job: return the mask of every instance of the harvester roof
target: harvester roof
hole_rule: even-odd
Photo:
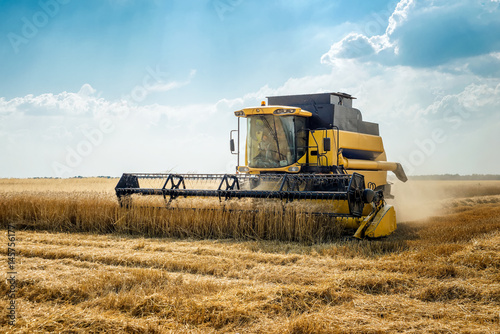
[[[271,115],[281,116],[292,115],[306,117],[311,117],[312,113],[308,111],[303,110],[297,107],[283,106],[274,105],[272,106],[262,106],[251,108],[246,108],[235,112],[236,117],[245,117],[253,115],[268,115],[273,114]]]
[[[320,93],[316,94],[289,95],[285,96],[272,96],[268,97],[268,106],[280,106],[284,105],[299,108],[311,112],[310,130],[325,128],[330,129],[337,126],[340,130],[373,135],[379,135],[379,128],[377,123],[363,121],[360,110],[352,107],[352,102],[355,97],[345,93]]]

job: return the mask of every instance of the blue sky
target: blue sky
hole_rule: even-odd
[[[343,91],[356,96],[355,106],[361,109],[365,120],[379,123],[389,159],[403,162],[410,174],[449,173],[499,173],[500,153],[492,148],[500,143],[497,131],[500,125],[500,0],[438,1],[429,0],[373,1],[260,1],[238,0],[173,1],[103,0],[42,0],[38,1],[0,1],[0,177],[99,175],[118,175],[124,171],[231,172],[235,161],[228,151],[228,133],[237,125],[232,110],[257,104],[268,95]]]

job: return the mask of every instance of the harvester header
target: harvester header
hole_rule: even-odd
[[[355,238],[367,237],[374,238],[388,235],[396,229],[396,217],[394,208],[385,202],[385,198],[391,198],[390,185],[387,181],[387,172],[392,170],[401,181],[406,182],[406,176],[400,164],[387,161],[382,139],[379,135],[378,124],[364,121],[359,110],[352,107],[353,96],[343,93],[322,93],[315,94],[268,97],[268,105],[241,109],[234,112],[238,120],[238,129],[231,131],[230,145],[232,153],[238,156],[237,173],[216,175],[196,174],[124,174],[116,187],[116,193],[122,205],[128,206],[132,195],[151,195],[162,196],[168,205],[175,199],[190,197],[210,197],[225,201],[244,198],[285,201],[309,201],[330,203],[330,211],[321,213],[332,217],[331,224],[341,224],[356,229]],[[240,144],[241,120],[246,121],[244,164],[240,165]],[[141,184],[149,180],[158,180],[158,186],[146,187]],[[212,186],[199,187],[200,181],[205,181]]]

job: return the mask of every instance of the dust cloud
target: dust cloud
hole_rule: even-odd
[[[397,214],[397,218],[398,222],[402,222],[420,220],[436,215],[439,215],[442,210],[442,204],[441,202],[444,195],[443,190],[439,191],[438,189],[430,189],[427,181],[409,181],[405,183],[399,182],[393,184],[391,192],[395,198],[387,200],[387,202],[395,207]]]
[[[481,202],[487,196],[497,196],[500,192],[500,181],[444,181],[410,180],[405,183],[394,181],[391,192],[395,198],[387,200],[388,203],[395,206],[398,222],[403,222],[421,220],[432,216],[444,214],[448,207],[459,199],[472,198],[466,201],[472,202]]]

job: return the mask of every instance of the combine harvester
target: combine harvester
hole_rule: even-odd
[[[314,214],[329,215],[331,224],[342,224],[347,228],[356,230],[354,238],[375,238],[387,236],[396,229],[396,216],[394,208],[385,202],[385,198],[391,198],[390,185],[387,180],[387,171],[391,171],[404,183],[407,179],[400,163],[387,162],[382,139],[379,135],[378,124],[363,121],[360,111],[352,107],[353,96],[342,93],[315,94],[268,97],[268,106],[263,101],[261,106],[234,111],[238,121],[238,130],[230,131],[230,151],[237,156],[240,162],[240,119],[245,118],[247,122],[245,160],[245,165],[238,165],[236,174],[123,174],[115,189],[121,205],[130,206],[132,195],[154,195],[163,197],[168,207],[174,199],[189,197],[213,197],[226,201],[231,199],[258,198],[268,201],[288,202],[309,200],[315,203],[326,203],[329,209]],[[144,186],[153,180],[156,186]]]

